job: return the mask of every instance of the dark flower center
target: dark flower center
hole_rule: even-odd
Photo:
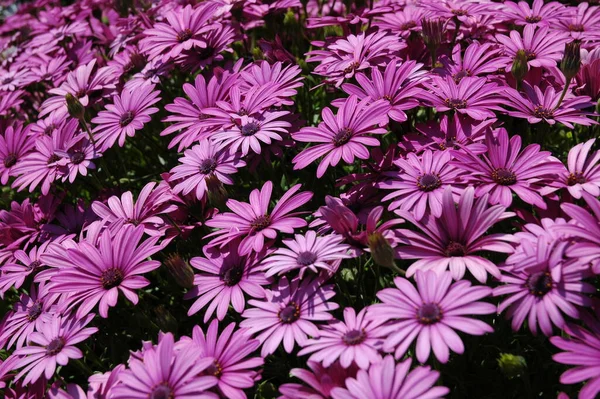
[[[417,311],[417,317],[418,321],[422,324],[428,325],[433,324],[438,322],[442,319],[443,313],[440,307],[435,303],[427,303],[419,307]]]
[[[526,57],[528,61],[535,59],[537,55],[536,53],[530,50],[524,49]]]
[[[542,17],[540,16],[536,16],[532,15],[525,18],[526,22],[531,23],[536,23],[541,21],[542,19]]]
[[[473,76],[471,71],[467,69],[468,70],[462,70],[458,72],[453,75],[453,78],[456,83],[458,83],[465,77]]]
[[[84,97],[87,93],[86,89],[84,88],[82,88],[75,93],[75,97],[80,98]]]
[[[360,65],[358,62],[352,62],[350,65],[343,70],[343,73],[346,74],[350,73],[357,69]]]
[[[35,320],[41,315],[43,306],[41,302],[37,301],[32,305],[32,306],[27,309],[27,317],[26,315],[27,320],[31,322]]]
[[[341,129],[334,135],[332,142],[333,141],[334,147],[339,147],[349,142],[352,137],[354,133],[352,129],[346,127]]]
[[[149,396],[149,399],[174,399],[175,395],[172,389],[170,388],[166,382],[157,385],[153,387],[152,391]]]
[[[53,124],[49,124],[44,130],[43,134],[47,136],[51,136],[52,133],[55,128],[55,125]]]
[[[586,178],[584,176],[582,172],[580,172],[570,173],[567,179],[567,183],[569,186],[573,186],[577,184],[583,184],[586,182]]]
[[[252,136],[257,133],[260,129],[260,127],[258,123],[254,122],[249,122],[241,127],[241,135],[245,137]]]
[[[290,324],[298,320],[300,313],[300,308],[296,303],[292,301],[287,306],[283,308],[279,311],[278,316],[281,322],[285,324]]]
[[[542,297],[549,292],[552,288],[552,279],[549,272],[538,272],[533,274],[527,279],[526,286],[531,294],[538,297]]]
[[[441,186],[441,181],[438,174],[427,173],[420,176],[417,180],[417,184],[418,188],[422,191],[429,192],[435,190]]]
[[[317,260],[317,256],[315,253],[308,251],[304,251],[300,253],[299,253],[297,258],[297,262],[299,265],[306,266],[311,265]]]
[[[351,346],[360,344],[365,340],[366,336],[364,330],[358,330],[354,329],[347,332],[346,332],[342,338],[342,341],[347,345]]]
[[[214,360],[212,364],[209,366],[207,368],[204,372],[207,375],[211,375],[217,377],[217,378],[221,376],[223,368],[217,360]]]
[[[52,154],[48,159],[47,164],[49,165],[53,163],[58,162],[61,158],[61,157],[55,154]]]
[[[217,165],[217,161],[213,158],[206,158],[208,159],[204,159],[200,162],[199,169],[200,173],[206,175],[211,173],[216,169]]]
[[[36,261],[32,261],[28,266],[28,270],[31,271],[35,270],[36,269],[41,266],[41,262],[38,260],[34,260]]]
[[[466,252],[467,252],[465,246],[462,244],[457,242],[451,241],[450,241],[446,247],[445,251],[445,255],[448,257],[460,257],[465,256]]]
[[[9,77],[11,76],[4,78],[2,81],[3,84],[7,84],[13,81],[13,77]]]
[[[517,182],[517,178],[515,174],[512,170],[504,168],[496,168],[492,173],[492,178],[497,184],[505,186],[513,185]]]
[[[188,28],[185,29],[177,34],[177,39],[179,43],[184,42],[192,38],[193,34],[193,32]]]
[[[259,216],[252,221],[250,225],[253,231],[260,231],[264,229],[270,225],[271,223],[271,219],[270,215],[266,214],[264,215]]]
[[[224,270],[220,274],[220,278],[224,283],[225,285],[230,287],[237,285],[241,281],[244,271],[244,267],[239,265],[234,265]]]
[[[416,22],[411,20],[406,22],[400,26],[400,30],[409,30],[417,26],[417,24]]]
[[[3,163],[6,168],[9,168],[15,165],[17,161],[17,157],[15,154],[11,153],[9,153],[4,159]]]
[[[108,290],[119,285],[123,281],[124,277],[122,271],[117,268],[113,267],[103,271],[101,274],[101,283],[104,289]]]
[[[210,46],[206,46],[208,47],[199,50],[198,52],[198,56],[201,60],[205,60],[210,58],[211,57],[215,54],[215,48],[214,48]]]
[[[394,102],[393,101],[393,97],[390,95],[385,95],[381,98],[389,102],[390,103]]]
[[[131,111],[126,111],[121,117],[119,121],[120,126],[123,127],[127,126],[129,124],[133,121],[134,117],[134,113]]]
[[[585,30],[583,24],[570,24],[568,28],[570,30],[568,31],[577,32],[584,32]]]
[[[453,9],[455,10],[451,10],[452,14],[453,14],[457,16],[464,16],[468,14],[468,11],[463,9]]]
[[[85,159],[85,154],[81,151],[75,151],[70,155],[71,163],[77,165],[84,161]]]
[[[463,109],[467,107],[467,102],[466,100],[458,99],[453,99],[445,98],[444,102],[448,108],[457,109]]]
[[[61,352],[61,351],[65,345],[65,340],[61,337],[57,337],[49,342],[49,343],[46,347],[46,353],[48,356],[52,356],[57,354]]]
[[[534,116],[538,117],[539,118],[549,119],[553,117],[553,110],[548,108],[543,107],[542,105],[539,105],[534,107]]]

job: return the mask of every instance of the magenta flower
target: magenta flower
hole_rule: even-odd
[[[225,212],[216,215],[205,223],[207,226],[220,229],[205,237],[217,237],[210,242],[210,246],[218,245],[223,246],[236,238],[242,238],[239,249],[240,255],[248,255],[251,251],[260,252],[265,246],[265,240],[274,240],[277,236],[277,231],[290,234],[296,229],[306,226],[306,221],[298,217],[301,213],[292,211],[307,203],[314,194],[310,192],[301,192],[296,194],[300,188],[300,184],[291,187],[276,204],[269,214],[269,205],[273,186],[272,181],[267,181],[260,190],[254,189],[250,195],[250,203],[244,203],[231,199],[227,200],[227,207],[234,212]]]
[[[526,203],[533,205],[542,209],[546,209],[546,204],[538,191],[545,182],[553,180],[555,175],[562,173],[564,166],[547,151],[540,151],[539,144],[530,144],[521,152],[521,136],[515,135],[509,139],[507,131],[501,128],[497,130],[496,136],[489,130],[486,135],[487,152],[478,156],[466,149],[452,152],[456,160],[454,165],[471,173],[469,181],[475,183],[477,198],[489,192],[490,204],[500,204],[506,207],[511,206],[513,199],[512,194],[513,192]]]
[[[419,32],[422,30],[421,25],[421,21],[428,18],[431,14],[431,11],[419,5],[410,3],[404,6],[402,10],[392,13],[388,13],[376,18],[373,24],[381,30],[387,30],[400,35],[404,38],[410,36],[411,32]]]
[[[379,146],[380,142],[376,138],[365,136],[369,134],[384,134],[388,131],[380,126],[387,124],[388,120],[387,114],[389,110],[389,104],[384,100],[372,102],[368,97],[359,102],[357,96],[351,95],[341,106],[335,116],[329,107],[323,108],[322,115],[323,121],[316,127],[306,127],[291,136],[296,140],[302,142],[311,142],[322,143],[304,150],[293,159],[295,171],[306,167],[317,159],[323,157],[317,169],[317,177],[322,177],[329,166],[336,166],[341,159],[350,164],[354,162],[355,157],[362,159],[369,159],[369,152],[366,146]]]
[[[455,45],[452,51],[451,58],[443,55],[440,59],[442,67],[435,70],[442,76],[451,76],[457,83],[465,77],[480,76],[494,73],[500,69],[505,67],[506,63],[498,58],[499,52],[498,48],[490,43],[479,44],[478,42],[472,42],[465,50],[463,56],[460,44]]]
[[[496,83],[488,82],[487,78],[471,77],[464,77],[457,83],[451,76],[441,77],[433,76],[430,81],[422,84],[430,91],[424,91],[419,95],[439,112],[444,112],[452,110],[460,114],[467,115],[473,119],[478,120],[484,120],[490,118],[495,118],[495,110],[499,111],[504,110],[498,105],[506,101],[498,95],[499,87]]]
[[[56,133],[58,140],[62,141],[61,148],[55,151],[55,154],[62,157],[64,166],[61,171],[63,183],[68,180],[71,184],[79,174],[86,177],[88,169],[95,169],[95,165],[92,161],[102,155],[96,148],[95,144],[90,142],[87,135],[82,132],[77,119],[70,119],[61,125]]]
[[[23,384],[35,383],[43,374],[47,380],[53,376],[57,365],[64,366],[68,363],[69,359],[78,359],[83,357],[83,353],[75,345],[83,341],[99,330],[94,327],[86,327],[94,317],[92,313],[81,319],[70,317],[53,316],[51,320],[40,325],[38,331],[30,334],[28,338],[29,344],[15,351],[12,356],[24,356],[14,365],[14,369],[24,368],[16,375],[15,379],[19,379],[25,375]]]
[[[348,368],[354,363],[362,369],[367,369],[370,365],[381,361],[381,357],[378,351],[383,343],[384,334],[377,321],[369,317],[367,308],[360,311],[357,315],[354,309],[347,307],[344,311],[344,322],[336,320],[320,328],[318,338],[308,340],[298,354],[299,356],[311,354],[309,361],[321,362],[324,367],[329,367],[339,358],[341,367]]]
[[[207,179],[215,177],[222,183],[230,185],[235,184],[230,175],[237,173],[237,169],[246,165],[236,154],[232,154],[228,149],[219,149],[208,140],[203,140],[198,144],[184,152],[184,157],[179,158],[180,165],[173,168],[169,180],[177,183],[173,188],[173,192],[176,194],[180,193],[187,196],[192,191],[198,200],[202,200],[205,196],[207,191]]]
[[[123,89],[122,94],[113,96],[113,104],[106,105],[106,110],[98,113],[98,116],[92,119],[92,123],[97,124],[93,132],[100,148],[104,151],[112,147],[117,140],[120,147],[124,145],[126,137],[133,137],[136,131],[142,129],[145,123],[149,122],[152,114],[156,113],[160,109],[150,106],[160,101],[159,92],[154,90],[154,85],[148,84],[133,90]]]
[[[56,268],[56,272],[52,276],[49,288],[50,293],[62,293],[65,300],[63,307],[73,308],[78,305],[77,317],[86,316],[99,302],[99,312],[102,317],[108,317],[108,309],[115,306],[117,302],[119,291],[135,305],[138,301],[138,297],[134,290],[142,288],[148,285],[149,281],[140,275],[160,267],[160,262],[146,259],[163,248],[156,245],[158,237],[154,237],[140,242],[144,232],[143,227],[123,226],[113,238],[107,230],[99,237],[99,248],[95,247],[87,241],[80,241],[77,247],[65,247],[57,245],[52,246],[53,251],[43,255],[41,260],[50,266]]]
[[[158,345],[145,348],[140,358],[132,357],[129,363],[129,368],[119,373],[120,383],[115,385],[111,392],[111,399],[157,399],[161,398],[192,399],[218,399],[217,395],[207,391],[217,384],[218,380],[214,375],[204,375],[204,371],[214,363],[211,358],[202,358],[200,349],[189,345],[177,350],[172,333],[167,333],[162,336]]]
[[[590,151],[595,142],[595,138],[583,143],[578,144],[569,151],[568,156],[567,165],[568,169],[563,172],[560,177],[560,186],[566,188],[573,197],[577,199],[581,198],[584,191],[595,197],[600,196],[600,150],[590,154]]]
[[[290,371],[290,375],[303,381],[306,385],[294,383],[283,384],[278,388],[283,395],[278,399],[326,399],[331,398],[331,391],[337,387],[344,387],[346,379],[355,376],[358,369],[354,364],[348,368],[342,368],[338,361],[326,368],[319,363],[308,360],[307,365],[310,370],[299,368],[295,368]]]
[[[412,361],[410,358],[398,364],[395,363],[393,356],[386,356],[381,362],[373,365],[367,370],[359,370],[356,377],[346,379],[345,388],[334,388],[331,392],[332,399],[362,399],[366,398],[373,399],[440,399],[451,391],[447,387],[434,385],[439,377],[439,371],[432,371],[429,366],[420,366],[409,372]]]
[[[378,187],[385,190],[393,190],[393,192],[385,196],[382,201],[394,200],[389,205],[390,210],[399,209],[413,213],[416,220],[421,220],[428,211],[438,218],[442,211],[442,195],[447,187],[451,187],[457,195],[460,191],[459,181],[462,171],[450,164],[451,156],[450,152],[425,150],[421,156],[411,153],[407,154],[406,159],[399,158],[394,163],[401,171],[383,173],[389,179],[378,183]]]
[[[462,280],[452,284],[452,275],[448,272],[418,271],[416,277],[417,289],[407,279],[397,277],[393,280],[397,288],[386,288],[376,294],[383,303],[372,305],[369,309],[370,316],[382,322],[390,320],[390,324],[382,327],[388,335],[383,347],[386,352],[395,351],[395,358],[402,358],[414,340],[417,339],[416,350],[417,359],[422,363],[426,362],[432,348],[436,359],[445,364],[449,359],[449,349],[459,354],[464,353],[464,345],[454,329],[473,335],[480,335],[493,332],[493,328],[481,321],[465,316],[495,313],[495,306],[479,300],[492,294],[492,289],[484,286],[471,286],[470,281]]]
[[[543,67],[547,68],[556,67],[557,62],[561,59],[564,48],[564,45],[567,41],[567,36],[556,31],[550,32],[547,26],[538,27],[528,24],[524,28],[522,37],[517,30],[510,31],[510,36],[501,35],[497,35],[496,38],[504,47],[504,57],[501,59],[507,64],[506,71],[510,72],[515,58],[519,50],[524,50],[527,57],[527,65],[531,67]]]
[[[0,298],[3,298],[5,293],[11,288],[19,289],[23,284],[26,278],[30,275],[38,272],[43,266],[40,257],[47,249],[50,242],[48,241],[39,246],[35,246],[31,248],[28,253],[22,250],[16,250],[13,255],[14,261],[6,263],[1,267],[0,282]]]
[[[314,322],[331,320],[333,317],[329,312],[338,308],[338,304],[327,301],[334,296],[335,292],[332,285],[322,285],[323,281],[319,278],[300,280],[296,278],[289,282],[286,277],[282,277],[272,291],[266,290],[266,301],[252,300],[247,301],[254,308],[247,309],[242,315],[244,319],[239,326],[247,329],[252,334],[258,334],[257,339],[262,343],[261,357],[274,353],[282,341],[286,352],[291,353],[295,343],[303,347],[308,340],[307,335],[317,338],[319,331]]]
[[[504,88],[504,92],[507,96],[506,105],[512,109],[507,112],[510,116],[527,119],[530,124],[538,123],[543,121],[551,125],[559,122],[572,129],[574,128],[573,124],[577,124],[587,126],[598,123],[586,116],[592,116],[592,113],[583,110],[593,105],[588,96],[580,96],[567,98],[559,104],[561,93],[556,91],[552,86],[547,86],[544,92],[537,86],[531,86],[526,82],[522,82],[523,94],[514,89],[507,87]]]
[[[309,271],[317,275],[321,269],[330,273],[334,273],[342,259],[350,258],[348,245],[343,243],[344,237],[339,235],[333,234],[322,236],[318,236],[313,230],[309,230],[305,235],[296,234],[294,239],[284,239],[283,244],[288,248],[279,248],[270,256],[265,259],[261,262],[262,267],[268,277],[278,274],[281,275],[299,269],[300,279]]]
[[[203,49],[207,47],[206,39],[202,36],[217,26],[209,22],[216,12],[219,4],[207,2],[194,9],[190,5],[170,12],[165,16],[166,22],[160,22],[155,24],[153,28],[144,30],[144,38],[140,41],[140,45],[143,52],[147,54],[151,60],[161,56],[164,63],[178,56],[185,50],[189,50],[193,48]]]
[[[505,18],[520,26],[532,25],[535,26],[554,26],[557,20],[567,12],[568,8],[558,2],[553,1],[545,4],[544,0],[534,0],[531,7],[526,1],[520,1],[517,3],[511,1],[503,3],[500,11]]]
[[[204,371],[205,374],[214,375],[218,380],[217,386],[220,394],[229,399],[246,399],[247,397],[243,390],[252,387],[260,378],[260,373],[254,370],[265,363],[262,357],[249,357],[260,345],[259,340],[251,339],[246,330],[241,329],[235,330],[235,323],[231,323],[219,334],[217,320],[213,320],[209,325],[206,335],[198,325],[193,328],[193,339],[189,341],[190,346],[199,348],[202,359],[208,358],[212,360],[212,364]]]
[[[490,3],[481,3],[477,1],[445,0],[444,1],[428,3],[424,6],[431,10],[437,18],[441,18],[450,19],[455,18],[462,22],[467,22],[471,17],[471,19],[479,15],[484,15],[493,12]]]
[[[277,87],[274,91],[274,95],[280,100],[274,105],[278,106],[285,105],[292,105],[295,103],[290,99],[298,93],[295,89],[302,86],[301,68],[296,65],[283,66],[282,62],[276,62],[272,65],[265,61],[263,61],[250,65],[242,71],[240,75],[242,79],[241,86],[243,91],[247,91],[254,87],[258,86],[273,85]]]
[[[554,28],[558,31],[569,35],[574,40],[578,40],[585,43],[600,40],[600,8],[597,6],[592,6],[587,2],[582,2],[576,7],[569,7],[564,15],[556,21]]]
[[[568,257],[577,259],[577,263],[583,265],[591,263],[593,272],[600,275],[600,201],[595,197],[583,191],[582,196],[592,213],[581,207],[574,204],[565,203],[561,204],[561,209],[575,221],[576,225],[560,226],[560,230],[563,234],[567,234],[581,238],[567,248],[567,255]]]
[[[13,167],[11,173],[17,177],[11,187],[17,187],[19,192],[28,187],[31,193],[37,186],[41,184],[41,192],[45,195],[49,193],[52,183],[64,172],[65,168],[66,160],[55,153],[59,149],[57,141],[51,137],[43,136],[35,139],[35,149],[23,157],[20,162]]]
[[[23,103],[24,99],[23,96],[24,92],[21,90],[16,90],[18,91],[6,92],[2,93],[2,96],[0,96],[0,116],[5,116],[9,114],[13,110],[18,109],[19,105]]]
[[[219,321],[224,319],[231,304],[236,312],[243,313],[245,306],[244,292],[252,298],[265,298],[265,292],[263,286],[270,284],[271,280],[267,278],[258,265],[260,259],[259,255],[252,253],[246,256],[241,256],[237,254],[238,246],[230,243],[228,251],[220,252],[218,256],[211,256],[207,258],[195,257],[190,260],[190,264],[202,273],[194,275],[194,288],[185,294],[185,299],[199,297],[188,311],[188,317],[208,306],[204,313],[204,323],[208,322],[215,311]]]
[[[0,182],[2,185],[6,185],[15,165],[27,155],[33,148],[35,144],[35,139],[29,134],[30,130],[28,126],[24,128],[20,123],[14,126],[8,126],[0,137]]]

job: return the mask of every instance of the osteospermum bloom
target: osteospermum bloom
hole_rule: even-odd
[[[573,147],[569,152],[567,162],[567,168],[560,176],[560,185],[566,188],[574,198],[579,199],[582,197],[582,192],[586,192],[596,197],[600,196],[600,150],[590,154],[590,151],[595,142],[595,139],[591,139],[584,143],[580,143]]]
[[[381,362],[373,365],[367,370],[359,370],[356,377],[347,379],[344,388],[337,387],[332,389],[331,394],[332,399],[362,399],[366,398],[373,399],[440,399],[451,391],[446,387],[434,385],[439,377],[439,372],[433,370],[428,366],[421,366],[409,371],[413,359],[407,359],[399,364],[395,363],[392,355],[385,357]]]
[[[458,43],[452,50],[451,57],[441,57],[440,61],[443,67],[435,70],[443,76],[450,76],[457,82],[466,77],[486,75],[492,73],[505,66],[505,62],[498,59],[499,49],[490,43],[480,44],[473,41],[465,50],[463,56],[461,47]]]
[[[368,308],[361,310],[357,315],[354,309],[347,307],[344,311],[344,322],[336,320],[320,328],[318,338],[307,341],[298,355],[312,354],[308,360],[321,362],[324,367],[329,367],[339,358],[341,367],[348,368],[354,362],[362,369],[367,369],[369,365],[382,361],[378,351],[383,343],[384,334],[377,321],[368,317]]]
[[[318,336],[319,331],[314,322],[331,320],[333,318],[329,312],[338,308],[338,304],[327,301],[336,295],[332,285],[321,285],[324,283],[318,278],[300,280],[296,278],[290,281],[285,277],[281,277],[275,289],[266,291],[266,301],[250,300],[249,304],[254,307],[246,310],[242,315],[244,319],[240,326],[248,329],[251,334],[258,334],[256,338],[262,343],[261,355],[264,356],[274,353],[282,342],[286,352],[291,353],[296,343],[301,346],[305,345],[308,339],[307,334],[313,337]]]
[[[102,150],[106,150],[112,147],[117,140],[120,147],[124,145],[126,137],[133,137],[137,131],[143,128],[145,123],[149,122],[152,114],[156,113],[159,109],[151,106],[160,101],[159,92],[154,90],[154,85],[148,84],[132,90],[125,88],[120,95],[113,96],[113,104],[106,105],[106,110],[100,112],[91,122],[97,125],[93,131],[98,144]]]
[[[129,364],[129,368],[119,373],[120,383],[114,386],[111,392],[111,398],[118,399],[217,399],[218,395],[207,391],[218,383],[217,377],[202,373],[213,364],[212,358],[202,358],[200,349],[186,344],[185,349],[176,350],[172,333],[167,333],[162,336],[158,345],[144,349],[140,358],[131,357]]]
[[[217,319],[210,323],[206,335],[199,326],[194,326],[192,339],[188,344],[199,349],[203,359],[207,358],[212,360],[212,364],[203,372],[208,375],[214,375],[218,380],[217,387],[222,396],[231,399],[246,399],[247,397],[243,390],[252,387],[260,377],[259,371],[253,370],[265,364],[262,357],[249,357],[260,345],[259,341],[251,338],[247,331],[242,329],[235,330],[235,323],[231,323],[219,333]]]
[[[340,107],[335,116],[329,107],[323,108],[322,115],[323,121],[316,127],[306,127],[291,136],[297,141],[322,143],[306,149],[298,154],[293,160],[295,170],[304,168],[319,158],[323,157],[317,169],[317,177],[322,177],[329,166],[336,166],[341,159],[350,164],[357,157],[361,159],[369,159],[369,152],[366,146],[379,146],[380,142],[376,138],[367,136],[369,134],[385,134],[387,129],[380,127],[388,122],[389,102],[382,100],[372,102],[368,97],[359,102],[357,96],[351,95]]]
[[[174,193],[179,193],[186,195],[193,192],[198,200],[202,200],[205,196],[207,191],[207,180],[214,176],[222,183],[230,185],[234,184],[231,175],[236,173],[238,168],[245,166],[245,162],[241,160],[237,154],[233,153],[227,149],[218,149],[216,145],[207,140],[202,140],[199,144],[194,146],[184,152],[184,157],[179,159],[180,164],[172,169],[169,180],[177,183],[173,188]]]
[[[600,39],[600,8],[597,6],[592,6],[587,2],[582,2],[576,7],[570,7],[562,18],[558,19],[553,27],[557,30],[569,35],[572,39],[584,42],[593,42]]]
[[[276,238],[278,231],[289,234],[293,233],[295,229],[303,227],[307,224],[302,218],[296,217],[301,213],[292,211],[307,203],[314,195],[310,192],[303,192],[297,193],[301,186],[300,184],[291,187],[277,203],[270,213],[269,206],[273,186],[272,181],[267,181],[260,190],[254,189],[250,195],[250,203],[244,203],[231,199],[227,200],[227,207],[234,212],[226,212],[216,215],[205,223],[208,227],[214,227],[220,229],[208,236],[218,236],[209,244],[214,245],[224,245],[236,238],[242,238],[239,249],[240,255],[247,255],[252,251],[259,252],[265,247],[265,240],[272,240]]]
[[[553,180],[555,175],[563,172],[564,166],[547,151],[540,151],[540,144],[531,144],[521,151],[522,138],[517,134],[509,138],[508,132],[504,129],[499,129],[496,136],[489,130],[486,135],[487,152],[478,156],[466,149],[451,152],[458,161],[453,162],[456,166],[471,173],[469,181],[474,183],[476,188],[475,195],[479,197],[489,192],[490,204],[500,204],[506,207],[511,206],[513,199],[512,194],[513,192],[525,202],[536,206],[542,209],[546,209],[546,204],[538,192],[540,185],[549,180]]]
[[[22,158],[20,162],[13,167],[11,173],[17,177],[12,185],[20,191],[27,187],[31,193],[37,186],[41,184],[41,192],[45,195],[49,193],[52,183],[64,172],[66,160],[57,155],[58,143],[50,137],[44,136],[35,139],[35,148]]]
[[[150,282],[140,275],[160,267],[160,262],[146,259],[163,248],[156,245],[158,237],[153,237],[140,242],[145,230],[141,225],[136,227],[127,225],[122,227],[118,233],[113,237],[106,231],[100,236],[98,249],[87,241],[82,241],[75,247],[53,246],[53,252],[49,252],[43,255],[42,259],[46,264],[57,269],[51,280],[50,292],[66,294],[64,305],[71,308],[78,304],[77,317],[87,315],[99,302],[99,312],[102,317],[108,317],[108,309],[115,306],[117,302],[119,291],[136,305],[138,297],[134,290],[147,286]]]
[[[43,265],[40,259],[40,257],[46,250],[49,244],[48,241],[38,246],[34,246],[27,252],[20,250],[16,250],[13,255],[15,261],[4,264],[0,269],[0,298],[3,298],[5,293],[11,288],[19,289],[22,285],[27,277],[32,274],[37,273]]]
[[[567,256],[571,258],[577,259],[577,263],[584,264],[591,263],[593,272],[600,275],[600,201],[595,197],[583,191],[582,196],[592,213],[577,205],[566,203],[561,204],[561,209],[575,221],[576,225],[560,226],[561,232],[580,238],[576,242],[569,246],[567,250]]]
[[[454,329],[473,335],[482,335],[493,331],[492,327],[482,321],[465,316],[490,314],[496,311],[494,304],[479,301],[492,293],[492,289],[484,286],[472,286],[469,281],[461,280],[452,284],[452,277],[449,272],[418,271],[416,276],[417,288],[408,280],[398,277],[393,280],[397,288],[387,288],[378,292],[377,296],[383,303],[372,305],[369,309],[370,316],[382,322],[389,321],[387,325],[382,327],[388,335],[383,346],[384,351],[395,351],[396,358],[401,358],[416,338],[416,356],[420,363],[426,362],[432,348],[436,359],[445,364],[449,359],[449,349],[461,355],[464,351],[464,345]]]
[[[568,9],[561,3],[554,1],[545,4],[544,0],[534,0],[531,7],[526,1],[513,2],[511,1],[503,3],[499,10],[505,17],[517,25],[522,25],[547,26],[554,25],[556,20],[565,14]]]
[[[451,156],[450,152],[425,150],[421,156],[411,153],[407,154],[406,159],[399,158],[394,162],[400,170],[396,172],[389,172],[383,173],[388,179],[378,183],[378,187],[387,190],[393,190],[393,192],[384,196],[383,201],[393,200],[389,206],[389,210],[399,209],[412,212],[417,220],[421,220],[427,211],[438,217],[442,214],[442,196],[446,187],[453,187],[453,191],[458,193],[460,185],[459,178],[463,171],[450,164]]]
[[[301,380],[305,385],[294,383],[282,384],[279,389],[283,396],[279,399],[304,399],[308,398],[315,399],[325,399],[331,397],[331,391],[337,387],[343,387],[347,378],[355,376],[358,368],[354,365],[348,368],[341,367],[340,363],[336,362],[327,368],[323,367],[321,363],[308,360],[307,365],[310,370],[299,368],[295,368],[290,371],[290,375]]]
[[[510,72],[518,51],[523,50],[527,58],[527,65],[533,67],[556,67],[556,63],[561,59],[565,44],[567,40],[566,35],[556,32],[549,32],[549,28],[545,26],[538,28],[532,25],[525,25],[522,37],[517,30],[512,30],[508,36],[502,35],[497,35],[496,38],[504,47],[504,51],[505,57],[502,58],[508,65],[505,71]]]
[[[343,259],[352,257],[347,253],[350,249],[348,245],[343,243],[344,237],[340,235],[332,234],[321,236],[317,236],[316,231],[310,230],[304,235],[295,235],[295,239],[289,239],[283,240],[283,244],[288,248],[280,248],[275,251],[273,255],[268,257],[262,261],[262,266],[268,276],[272,276],[277,274],[282,275],[294,270],[299,269],[299,274],[301,278],[308,270],[316,274],[321,270],[328,272],[336,271],[338,263]]]
[[[29,135],[30,129],[27,127],[24,128],[19,124],[14,127],[9,125],[5,130],[4,133],[0,135],[0,182],[2,185],[6,185],[10,176],[14,166],[31,150],[32,150],[35,144],[35,138]]]
[[[90,314],[81,319],[70,316],[62,317],[58,315],[53,316],[51,320],[40,325],[38,331],[30,334],[28,340],[30,344],[14,351],[13,356],[25,356],[14,364],[15,369],[25,367],[14,377],[18,379],[25,375],[23,382],[25,384],[36,382],[43,374],[47,380],[52,377],[58,365],[65,366],[70,359],[78,359],[83,357],[83,353],[75,345],[83,341],[99,330],[94,327],[85,328],[95,316]]]
[[[194,276],[194,288],[184,295],[186,299],[198,297],[187,313],[190,317],[208,305],[204,313],[204,322],[208,322],[215,311],[218,319],[223,321],[229,309],[229,305],[233,305],[234,310],[239,313],[243,313],[245,306],[244,293],[254,298],[264,298],[265,294],[263,287],[271,282],[265,275],[258,264],[260,258],[254,253],[244,256],[237,255],[238,246],[230,244],[228,251],[224,251],[217,256],[201,257],[195,257],[190,260],[190,264],[201,273]]]

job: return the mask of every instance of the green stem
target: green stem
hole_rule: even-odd
[[[81,370],[87,375],[90,376],[95,373],[93,371],[93,370],[79,359],[72,359],[73,363]]]
[[[569,88],[570,84],[572,78],[568,78],[566,82],[563,90],[560,97],[558,102],[553,111],[559,108]]]

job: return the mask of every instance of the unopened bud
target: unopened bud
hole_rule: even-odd
[[[576,76],[580,69],[581,65],[581,55],[580,44],[577,40],[569,43],[565,44],[565,48],[563,57],[560,64],[560,68],[567,80],[569,80]]]
[[[528,62],[526,50],[521,49],[517,51],[514,59],[512,67],[511,72],[513,76],[517,82],[522,82],[526,75],[528,71],[528,66],[527,62]]]
[[[182,287],[187,289],[191,289],[194,285],[194,274],[193,270],[183,258],[178,254],[176,253],[169,256],[164,262],[164,264],[176,282]]]
[[[228,195],[226,190],[222,183],[216,175],[212,174],[205,177],[205,180],[207,185],[208,199],[212,206],[216,208],[220,208],[224,207],[228,199]]]
[[[385,237],[379,232],[374,232],[368,236],[367,240],[371,255],[375,263],[381,266],[396,270],[396,267],[394,261],[394,251],[393,249]]]
[[[444,23],[439,19],[423,19],[421,22],[422,28],[422,32],[423,40],[425,44],[429,50],[437,49],[443,41]]]
[[[520,375],[526,370],[527,366],[526,360],[521,356],[511,354],[507,353],[501,353],[497,361],[498,365],[501,370],[508,378],[512,378],[516,377]]]
[[[78,98],[74,96],[69,93],[65,94],[65,98],[67,105],[67,109],[70,116],[74,118],[79,120],[83,120],[84,118],[85,109],[78,99]]]

